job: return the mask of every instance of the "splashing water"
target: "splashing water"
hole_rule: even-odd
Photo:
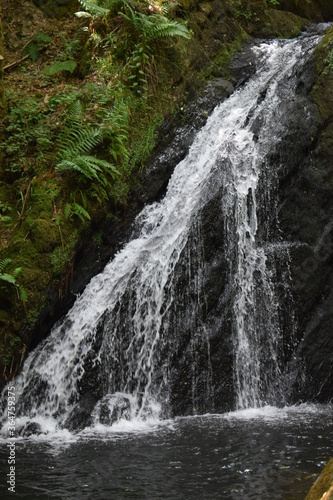
[[[203,252],[200,240],[200,214],[212,193],[222,189],[221,209],[224,213],[227,255],[229,263],[229,283],[234,291],[233,314],[234,374],[237,409],[259,407],[267,403],[274,404],[279,397],[278,384],[281,371],[279,352],[281,341],[276,293],[267,264],[265,248],[258,239],[258,188],[263,172],[273,180],[267,185],[266,198],[270,198],[274,185],[274,173],[270,174],[266,158],[273,144],[278,142],[283,132],[283,122],[278,115],[279,105],[291,91],[282,84],[291,78],[299,59],[310,53],[317,40],[314,36],[301,41],[264,43],[254,49],[259,58],[256,74],[247,84],[214,110],[207,123],[197,135],[187,157],[176,167],[163,200],[145,207],[135,222],[140,234],[125,246],[98,276],[94,277],[62,322],[57,324],[50,335],[28,358],[16,383],[18,418],[49,419],[64,427],[77,411],[88,365],[98,373],[99,385],[91,410],[90,426],[110,425],[119,420],[159,418],[165,414],[168,400],[168,353],[174,346],[169,341],[167,331],[170,310],[175,300],[174,271],[182,256],[187,253],[189,279],[192,284],[195,273],[192,308],[201,308],[204,301],[200,284],[200,276],[203,272]],[[212,392],[209,333],[202,324],[193,337],[192,342],[204,342],[207,355],[207,392]],[[192,365],[193,384],[192,395],[195,408],[197,367],[195,360]]]

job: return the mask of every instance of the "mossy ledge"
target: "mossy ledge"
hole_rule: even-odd
[[[117,62],[108,66],[99,39],[109,46],[113,43],[105,31],[110,24],[120,22],[118,14],[112,14],[94,24],[94,38],[89,30],[91,25],[84,20],[72,19],[72,14],[77,8],[77,2],[35,1],[31,4],[6,0],[1,15],[4,34],[4,86],[7,90],[1,100],[1,107],[8,111],[1,116],[0,131],[4,146],[0,149],[0,206],[1,260],[10,259],[6,272],[12,276],[18,269],[16,281],[27,292],[28,300],[20,300],[17,286],[3,286],[1,290],[0,325],[0,369],[2,385],[18,373],[28,351],[49,333],[50,326],[65,313],[93,275],[97,273],[129,237],[131,223],[144,204],[162,196],[173,168],[191,142],[191,132],[185,145],[162,172],[156,175],[156,158],[188,123],[196,122],[198,127],[202,125],[214,104],[213,93],[217,100],[227,95],[238,81],[229,65],[232,58],[251,37],[289,37],[297,35],[309,22],[332,19],[333,15],[323,8],[323,2],[314,2],[312,12],[289,3],[288,8],[293,13],[275,9],[265,0],[217,0],[204,2],[196,0],[181,0],[172,18],[186,24],[192,35],[189,41],[177,39],[164,47],[165,52],[154,68],[159,78],[147,73],[138,88],[129,85],[129,73],[125,82],[118,76],[125,73],[127,54],[107,53]],[[121,92],[122,103],[130,101],[129,121],[120,126],[131,129],[114,159],[117,169],[122,171],[105,197],[96,187],[92,197],[87,199],[83,186],[77,190],[77,176],[58,174],[54,167],[57,153],[56,147],[71,103],[78,99],[84,103],[82,122],[97,123],[105,103],[98,88],[102,79],[117,81],[116,92]],[[70,71],[59,71],[54,78],[41,71],[52,62],[59,62],[74,61]],[[113,138],[103,140],[99,145],[102,160],[107,159]],[[217,78],[217,92],[210,93],[208,81]],[[47,35],[42,42],[35,37],[42,32]],[[243,74],[249,71],[248,60],[244,63]],[[190,106],[197,98],[200,106]],[[138,44],[137,57],[142,53]],[[82,27],[88,35],[82,37]]]

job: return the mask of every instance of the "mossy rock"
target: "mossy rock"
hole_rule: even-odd
[[[314,22],[328,21],[333,19],[333,2],[330,0],[313,0],[310,2],[307,0],[298,0],[296,3],[295,0],[279,0],[279,4],[278,8],[282,10],[291,12],[308,19]]]
[[[299,17],[299,16],[289,12],[285,12],[277,10],[271,10],[267,13],[269,20],[268,22],[271,26],[272,34],[276,36],[276,34],[281,37],[286,38],[292,38],[298,36],[308,23],[307,19]]]
[[[39,219],[34,222],[31,226],[31,233],[30,237],[35,247],[38,252],[50,252],[58,243],[60,239],[59,232],[57,226],[52,221],[48,220],[43,220]]]
[[[214,11],[212,4],[208,2],[203,2],[199,4],[199,8],[207,17],[211,17],[213,15]]]
[[[79,2],[76,0],[32,0],[35,6],[40,8],[47,17],[54,18],[52,17],[60,18],[65,17],[72,14],[79,9]]]
[[[197,6],[197,0],[179,0],[178,4],[183,10],[189,12],[195,10]]]
[[[306,498],[306,500],[319,500],[323,499],[328,500],[333,500],[333,459],[331,459],[326,466],[317,480],[312,487],[309,493]]]
[[[315,101],[317,105],[323,121],[327,121],[331,119],[333,114],[333,62],[331,62],[331,58],[333,57],[333,28],[330,28],[320,44],[319,44],[314,53],[317,61],[317,75],[316,82],[313,93]],[[330,56],[331,52],[332,56]]]

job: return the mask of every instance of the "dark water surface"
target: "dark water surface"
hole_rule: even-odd
[[[95,429],[93,434],[88,430],[74,436],[65,431],[37,437],[16,440],[16,494],[9,493],[5,484],[8,450],[3,439],[1,449],[1,498],[45,499],[49,498],[68,499],[179,499],[183,500],[216,499],[279,499],[300,500],[305,498],[307,492],[325,464],[332,455],[333,431],[332,406],[305,406],[281,409],[267,407],[261,410],[248,410],[222,415],[215,415],[181,418],[164,422],[120,422],[116,427]]]

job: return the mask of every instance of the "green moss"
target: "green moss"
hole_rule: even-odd
[[[267,13],[268,19],[265,26],[262,30],[262,35],[273,36],[278,36],[282,38],[292,38],[298,36],[308,23],[307,20],[289,12],[285,12],[277,10],[272,10]]]
[[[333,48],[333,28],[329,28],[325,36],[314,52],[316,59],[316,69],[317,75],[313,93],[314,99],[317,105],[323,121],[326,121],[332,118],[333,112],[333,73],[330,67],[330,60],[329,56]]]
[[[59,242],[60,238],[58,229],[55,223],[50,220],[41,219],[37,219],[31,226],[30,233],[30,237],[38,253],[43,252],[50,252],[56,245]]]
[[[245,31],[242,30],[239,36],[231,43],[227,43],[222,46],[215,56],[213,60],[213,64],[211,70],[211,75],[214,77],[218,77],[227,78],[230,74],[228,67],[231,60],[235,53],[240,50],[241,46],[247,41],[248,37]]]

